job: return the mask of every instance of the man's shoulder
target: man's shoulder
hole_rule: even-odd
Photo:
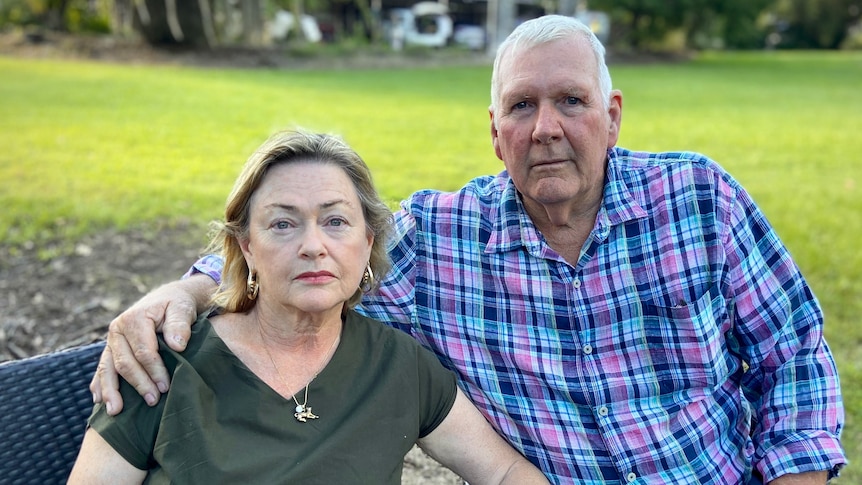
[[[692,151],[665,151],[661,152],[637,151],[615,146],[611,153],[610,163],[624,170],[645,170],[659,168],[670,168],[694,170],[714,170],[723,171],[719,164],[704,154]]]
[[[418,190],[401,203],[402,215],[408,215],[418,222],[423,221],[427,223],[444,224],[461,224],[467,221],[472,221],[489,216],[506,196],[509,178],[505,171],[495,176],[487,175],[474,178],[457,190],[450,192],[430,189]]]
[[[636,204],[646,213],[655,215],[662,212],[677,214],[686,213],[682,208],[690,208],[692,200],[697,200],[705,204],[701,209],[711,205],[717,211],[726,211],[744,190],[734,178],[716,162],[707,156],[696,152],[686,151],[648,152],[616,148],[610,152],[605,200],[609,207],[628,207]]]
[[[430,203],[435,205],[448,204],[454,204],[468,200],[477,200],[497,193],[505,187],[505,182],[507,178],[505,171],[497,175],[485,175],[476,177],[470,180],[458,190],[450,191],[445,191],[433,189],[422,189],[415,192],[408,197],[407,202],[410,203],[422,202],[424,204]]]
[[[726,169],[717,162],[706,155],[692,151],[667,151],[661,152],[637,151],[616,147],[610,152],[609,163],[609,170],[611,174],[636,185],[658,183],[664,184],[672,180],[693,182],[698,185],[727,185],[735,189],[739,187],[737,183]]]

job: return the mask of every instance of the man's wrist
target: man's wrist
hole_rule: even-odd
[[[209,275],[202,273],[194,273],[177,282],[182,288],[186,292],[193,298],[195,305],[196,312],[200,314],[205,311],[210,307],[213,296],[218,286]]]

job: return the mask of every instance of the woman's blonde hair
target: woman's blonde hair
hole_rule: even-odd
[[[221,284],[213,298],[213,304],[228,312],[246,312],[254,306],[256,301],[248,298],[246,292],[249,270],[242,252],[239,241],[249,237],[250,211],[250,201],[272,166],[300,162],[311,162],[337,166],[345,172],[353,183],[360,201],[367,229],[374,237],[369,263],[374,276],[371,287],[358,288],[347,302],[348,307],[354,307],[360,300],[364,291],[372,291],[391,267],[386,248],[386,241],[391,231],[392,214],[375,189],[370,170],[360,156],[340,138],[335,135],[312,133],[301,130],[277,132],[260,146],[249,158],[242,169],[226,202],[224,222],[213,222],[213,232],[208,252],[221,254],[224,259]]]

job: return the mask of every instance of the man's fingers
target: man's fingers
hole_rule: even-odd
[[[117,387],[117,382],[116,375],[113,369],[112,353],[107,345],[101,354],[97,369],[92,378],[89,387],[92,393],[94,403],[98,403],[105,402],[102,396],[116,391]],[[109,378],[107,381],[103,378],[103,374],[107,371],[108,374],[114,372],[113,383],[113,388]]]
[[[95,401],[102,401],[109,405],[108,414],[115,414],[123,408],[122,398],[119,392],[119,375],[133,386],[149,405],[156,405],[162,392],[167,392],[170,384],[170,377],[158,351],[157,331],[164,332],[166,341],[173,350],[183,351],[191,335],[191,325],[196,317],[198,296],[203,299],[212,291],[213,281],[207,277],[203,276],[196,279],[189,278],[190,284],[184,280],[162,286],[146,295],[134,305],[115,318],[109,325],[106,350],[102,355],[98,371],[90,386]]]
[[[94,402],[104,402],[108,415],[115,415],[122,411],[123,405],[122,398],[119,392],[119,383],[118,376],[114,368],[112,353],[110,347],[106,346],[102,354],[95,374],[90,386],[94,396]]]
[[[193,304],[182,302],[173,302],[166,307],[165,315],[165,319],[161,329],[163,333],[163,337],[168,346],[174,350],[180,352],[184,351],[191,334],[191,323],[195,321],[197,312]]]
[[[138,324],[124,325],[123,314],[111,323],[108,334],[108,344],[113,355],[113,368],[111,374],[119,373],[124,379],[130,383],[149,405],[155,405],[158,401],[161,389],[167,390],[169,379],[158,352],[156,336],[153,330],[153,325],[142,325]]]

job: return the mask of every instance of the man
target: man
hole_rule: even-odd
[[[844,415],[835,365],[823,336],[820,307],[780,240],[744,189],[712,160],[694,153],[640,153],[616,147],[622,116],[622,94],[612,88],[601,44],[584,25],[568,17],[548,16],[522,23],[499,48],[492,77],[491,133],[494,149],[507,170],[495,177],[478,177],[454,194],[423,190],[409,197],[395,217],[396,234],[390,252],[394,270],[383,280],[380,293],[362,301],[365,313],[409,332],[458,374],[461,386],[501,433],[555,482],[603,483],[824,483],[846,462],[839,440]],[[181,349],[193,314],[205,308],[214,283],[199,274],[156,290],[111,323],[108,350],[92,386],[95,399],[105,399],[119,412],[114,366],[152,403],[168,382],[156,357],[153,326],[164,331],[166,340]],[[206,257],[194,269],[216,279],[221,268],[218,258]]]

